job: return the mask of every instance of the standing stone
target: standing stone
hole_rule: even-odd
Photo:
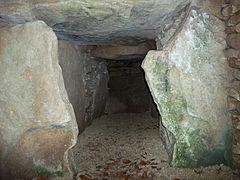
[[[79,130],[81,133],[86,126],[85,117],[85,96],[84,74],[84,68],[83,61],[89,57],[83,52],[88,50],[86,49],[88,48],[82,49],[84,48],[80,49],[80,47],[74,43],[62,40],[59,40],[58,44],[59,48],[59,62],[63,72],[63,75],[64,81],[68,95],[70,101],[73,106],[75,113],[78,126]]]
[[[43,22],[37,21],[38,22],[28,23],[11,27],[7,27],[0,29],[0,127],[0,143],[1,179],[28,179],[38,176],[62,177],[69,179],[68,149],[75,145],[78,131],[72,106],[69,102],[63,81],[61,70],[58,61],[57,39],[53,31]]]
[[[64,81],[69,98],[70,101],[74,109],[79,130],[80,133],[89,125],[94,118],[101,116],[104,112],[104,108],[106,103],[106,99],[108,90],[107,86],[108,84],[108,75],[106,63],[103,61],[97,61],[91,54],[92,46],[82,46],[75,43],[62,40],[60,40],[58,44],[59,44],[59,63],[62,68]]]
[[[85,121],[89,122],[89,123],[94,119],[101,116],[104,112],[108,91],[108,74],[107,67],[105,61],[99,60],[95,58],[91,57],[90,58],[85,60],[84,63],[84,79],[86,98],[85,108],[86,112]]]
[[[223,52],[225,48],[224,31],[224,24],[215,17],[200,10],[192,8],[182,28],[169,45],[161,51],[150,51],[146,57],[142,65],[145,72],[146,78],[155,102],[162,117],[162,123],[166,130],[167,147],[171,161],[171,165],[175,167],[191,167],[204,166],[222,163],[229,164],[231,155],[230,151],[231,141],[230,137],[231,121],[228,111],[227,103],[228,87],[230,87],[230,70]]]

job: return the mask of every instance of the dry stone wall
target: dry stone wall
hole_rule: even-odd
[[[229,109],[231,113],[233,127],[232,132],[233,130],[233,144],[232,148],[233,154],[233,164],[235,168],[239,168],[240,170],[240,94],[240,39],[240,1],[238,0],[225,0],[222,5],[221,14],[222,14],[222,18],[225,22],[226,26],[226,30],[225,31],[227,35],[226,40],[228,46],[225,50],[225,54],[228,59],[228,63],[230,67],[234,69],[234,79],[232,82],[232,87],[229,92],[228,102],[229,104]]]

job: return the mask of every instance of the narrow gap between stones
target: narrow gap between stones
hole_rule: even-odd
[[[101,99],[98,104],[93,104],[93,106],[102,106],[101,110],[88,127],[80,133],[77,144],[73,149],[74,158],[76,165],[76,177],[95,179],[119,179],[123,178],[127,179],[148,178],[157,178],[157,172],[162,168],[157,165],[161,162],[167,163],[167,155],[162,146],[159,135],[159,116],[156,105],[154,103],[145,78],[143,69],[141,67],[142,62],[148,51],[156,49],[155,42],[150,41],[136,46],[100,46],[92,47],[91,53],[98,61],[106,66],[108,76],[104,76],[107,80],[107,93],[103,96],[97,96]],[[104,91],[106,87],[104,87],[98,90]],[[161,154],[161,148],[163,151]]]
[[[80,132],[78,137],[77,144],[72,148],[73,160],[72,165],[75,179],[123,179],[127,180],[134,179],[186,179],[194,177],[199,178],[208,176],[215,179],[221,176],[226,178],[231,177],[231,171],[227,166],[218,165],[205,168],[185,169],[169,167],[169,156],[166,150],[166,145],[160,139],[166,138],[166,132],[161,123],[161,119],[146,82],[144,72],[141,65],[147,53],[151,50],[157,49],[154,41],[150,41],[134,46],[117,46],[115,45],[99,46],[73,46],[68,41],[59,41],[60,55],[60,64],[63,70],[63,75],[67,92],[70,100],[74,108]],[[76,63],[65,61],[64,54],[71,54],[73,57],[76,52]],[[78,89],[78,86],[83,86],[86,90],[74,94],[74,90]],[[73,75],[83,77],[83,81],[79,84],[79,79],[75,77],[68,78]],[[76,72],[68,72],[70,65],[74,67]],[[80,107],[84,98],[85,106],[82,110]],[[82,58],[80,63],[79,58]],[[80,95],[79,99],[76,97]],[[74,58],[69,59],[74,60]]]

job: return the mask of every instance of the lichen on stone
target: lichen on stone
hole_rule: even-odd
[[[231,125],[226,109],[226,100],[228,92],[229,80],[229,70],[222,52],[224,48],[222,27],[224,24],[214,17],[199,9],[191,9],[191,10],[182,28],[170,44],[161,51],[150,52],[146,57],[142,66],[146,74],[146,78],[155,102],[161,115],[162,124],[173,137],[174,141],[169,139],[172,144],[170,151],[171,165],[175,167],[191,167],[204,166],[221,163],[229,164],[230,160],[229,140],[229,134],[230,128],[225,128]]]
[[[61,171],[55,171],[49,170],[43,166],[39,165],[35,165],[34,168],[34,169],[36,176],[41,177],[63,177],[64,175],[65,174]]]

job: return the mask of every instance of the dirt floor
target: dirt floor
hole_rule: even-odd
[[[158,120],[151,118],[147,112],[143,114],[122,114],[106,115],[94,121],[79,137],[77,145],[73,149],[78,174],[74,177],[75,179],[88,180],[94,179],[99,180],[153,180],[185,180],[189,179],[198,180],[225,180],[240,179],[237,174],[228,167],[222,165],[195,169],[177,169],[170,167],[167,161],[167,155],[159,137],[159,131]]]

